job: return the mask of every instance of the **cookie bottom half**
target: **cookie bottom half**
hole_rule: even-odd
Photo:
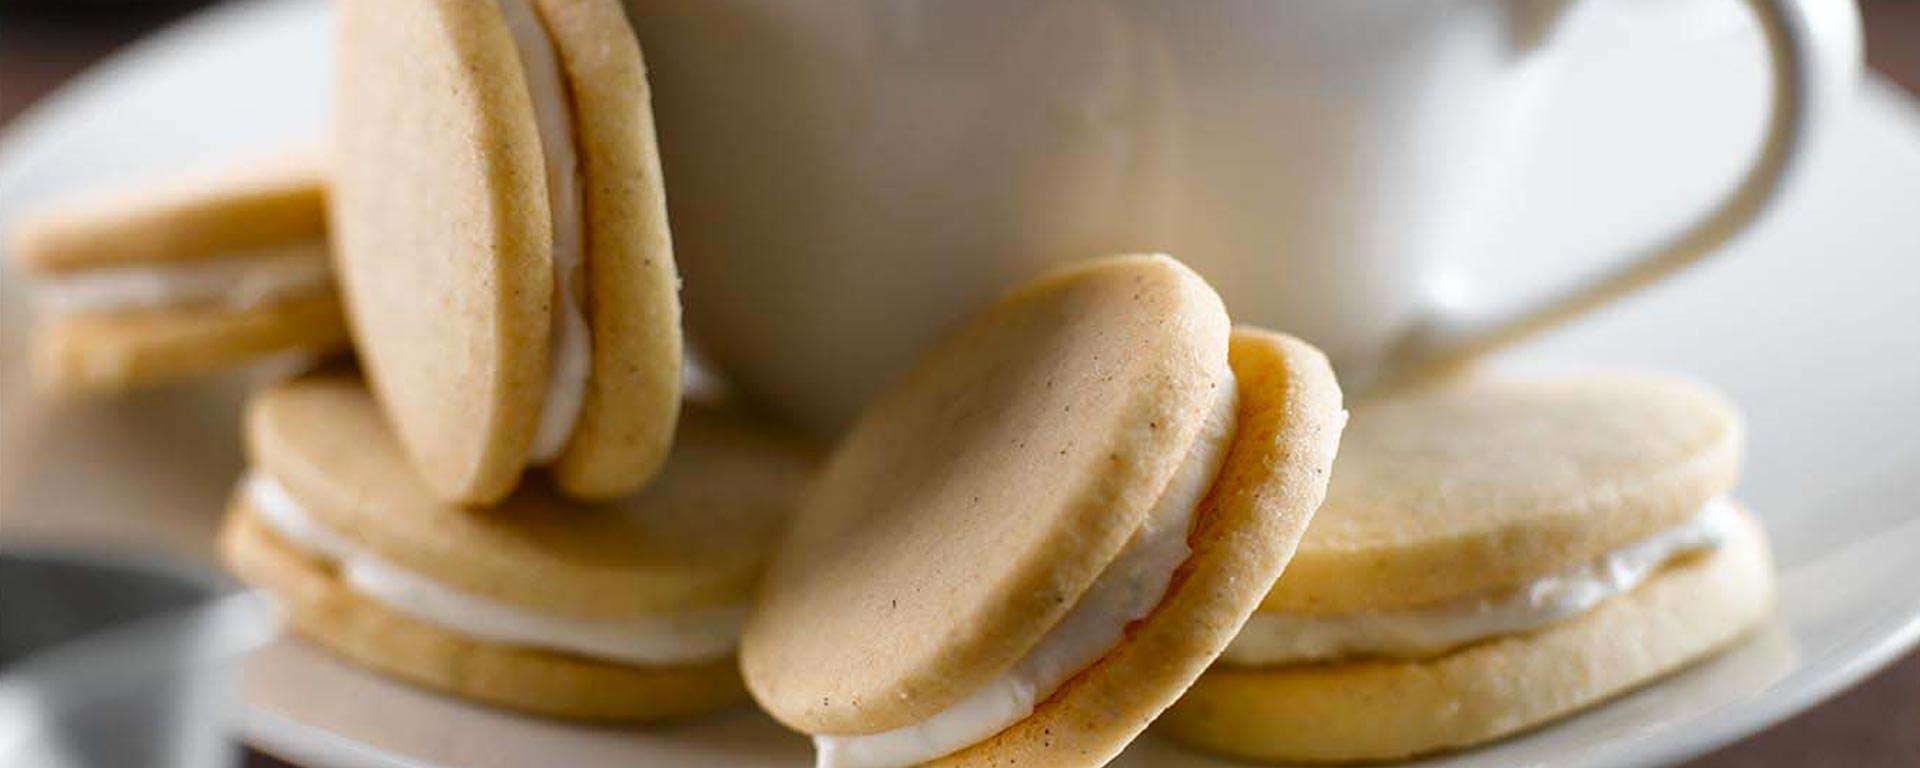
[[[330,293],[246,309],[207,307],[150,310],[124,313],[83,313],[41,319],[35,334],[33,359],[36,380],[54,391],[111,391],[170,383],[239,368],[283,354],[306,352],[324,356],[346,347],[348,333],[337,297]]]
[[[1432,659],[1360,661],[1254,668],[1221,665],[1211,669],[1158,723],[1161,732],[1193,747],[1232,756],[1272,761],[1349,762],[1396,759],[1483,743],[1537,727],[1641,686],[1726,648],[1758,626],[1770,612],[1773,590],[1771,558],[1761,526],[1742,510],[1737,532],[1721,549],[1674,564],[1632,592],[1609,601],[1582,616],[1535,633],[1489,640]]]
[[[354,663],[421,686],[503,708],[567,719],[631,722],[661,720],[720,710],[745,699],[745,691],[732,658],[682,667],[646,667],[593,660],[574,655],[479,642],[399,614],[350,590],[330,565],[292,549],[259,523],[243,502],[235,502],[221,533],[220,548],[229,567],[250,585],[269,591],[282,606],[292,629],[322,647]]]

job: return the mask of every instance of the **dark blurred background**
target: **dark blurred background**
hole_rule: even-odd
[[[205,0],[0,0],[0,125],[72,75],[117,48],[194,9],[211,4]],[[1920,0],[1861,0],[1870,67],[1920,95]]]
[[[1688,768],[1920,768],[1920,653],[1914,653],[1848,693],[1757,736],[1696,761]],[[0,0],[0,135],[16,115],[69,78],[120,47],[209,2],[202,0]],[[1920,0],[1861,0],[1869,67],[1920,97]],[[281,768],[284,764],[256,753],[248,758],[248,768]]]

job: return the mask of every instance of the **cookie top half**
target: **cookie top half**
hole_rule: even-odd
[[[619,618],[743,604],[751,597],[777,534],[810,473],[811,457],[803,447],[731,412],[691,406],[681,422],[678,447],[657,481],[641,493],[613,502],[589,504],[562,499],[530,483],[496,508],[465,508],[439,501],[412,471],[365,387],[350,375],[319,375],[279,385],[256,395],[247,408],[246,436],[253,469],[277,482],[317,523],[394,565],[477,596],[547,614],[588,618]]]
[[[312,148],[289,149],[217,170],[159,179],[97,196],[76,199],[22,219],[10,235],[13,258],[27,271],[54,276],[100,268],[154,265],[226,258],[325,239],[325,177],[323,154]]]
[[[578,498],[608,498],[635,490],[653,476],[669,451],[678,406],[682,349],[677,284],[643,59],[623,11],[615,0],[348,0],[341,4],[335,123],[336,182],[330,205],[343,297],[369,379],[410,458],[439,498],[486,504],[505,498],[531,460],[552,465],[560,488]],[[540,456],[536,440],[548,409],[566,413],[552,456]]]
[[[1499,590],[1591,559],[1679,524],[1699,513],[1709,500],[1729,490],[1736,480],[1744,435],[1738,413],[1718,394],[1684,379],[1638,375],[1589,375],[1551,378],[1476,378],[1454,381],[1356,407],[1335,465],[1327,500],[1263,609],[1302,612],[1365,611],[1415,606]]]
[[[898,726],[936,713],[1013,663],[1067,612],[1133,534],[1197,438],[1220,386],[1229,386],[1227,315],[1219,299],[1197,274],[1166,257],[1128,257],[1091,263],[1052,274],[1014,292],[932,350],[894,389],[873,404],[833,454],[776,556],[766,589],[743,639],[743,669],[756,696],[784,722],[810,732],[864,732]]]

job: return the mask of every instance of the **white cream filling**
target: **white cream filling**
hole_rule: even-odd
[[[583,406],[592,364],[590,331],[583,310],[581,296],[585,258],[583,199],[571,105],[558,57],[543,23],[527,0],[496,0],[519,54],[531,98],[543,158],[553,231],[552,259],[554,291],[549,348],[549,379],[529,454],[530,462],[539,466],[557,460],[573,434]]]
[[[1535,580],[1513,591],[1426,607],[1387,611],[1317,614],[1262,612],[1254,614],[1221,658],[1230,663],[1251,666],[1305,663],[1355,657],[1428,658],[1461,646],[1496,637],[1532,631],[1584,613],[1608,599],[1634,589],[1672,560],[1687,554],[1716,549],[1731,537],[1739,523],[1737,509],[1723,496],[1709,501],[1699,514],[1680,525],[1587,562]]]
[[[35,300],[43,306],[58,313],[134,310],[209,304],[241,309],[323,292],[331,286],[332,278],[325,242],[315,241],[222,254],[214,258],[185,262],[101,268],[39,279],[35,283]]]
[[[1069,612],[1021,660],[961,701],[920,722],[869,735],[814,735],[817,768],[891,768],[925,762],[978,743],[1026,717],[1066,681],[1099,660],[1119,643],[1128,624],[1150,614],[1163,598],[1175,571],[1190,555],[1187,539],[1194,513],[1207,494],[1225,458],[1234,434],[1237,388],[1230,372],[1215,398],[1203,430],[1136,533]]]
[[[688,664],[728,658],[738,643],[748,606],[738,605],[682,613],[612,619],[585,619],[547,615],[468,594],[386,561],[315,520],[280,482],[263,473],[251,472],[241,481],[250,507],[261,521],[285,542],[306,553],[334,562],[350,590],[420,621],[436,625],[466,637],[490,643],[541,648],[636,665]]]

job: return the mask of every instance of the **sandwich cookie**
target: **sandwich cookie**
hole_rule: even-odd
[[[727,412],[692,405],[680,421],[678,446],[658,479],[640,494],[606,504],[569,503],[540,488],[525,488],[494,509],[469,509],[442,503],[416,478],[365,388],[355,378],[304,378],[263,392],[249,404],[246,429],[252,468],[236,489],[220,542],[224,558],[241,579],[270,593],[284,606],[291,628],[354,663],[437,690],[497,706],[558,717],[600,720],[649,720],[713,710],[744,699],[734,655],[749,600],[778,531],[810,470],[807,453]]]
[[[1758,625],[1770,611],[1773,576],[1762,527],[1728,496],[1737,473],[1742,437],[1741,421],[1720,397],[1683,381],[1652,377],[1598,376],[1560,379],[1460,381],[1360,405],[1347,431],[1328,496],[1285,574],[1219,661],[1160,722],[1165,731],[1190,745],[1242,757],[1289,761],[1349,761],[1394,759],[1485,742],[1543,724],[1653,680],[1726,647]]]
[[[658,470],[668,453],[680,400],[682,346],[678,292],[644,64],[618,0],[347,0],[342,3],[334,135],[340,160],[331,211],[345,302],[370,385],[396,427],[400,442],[436,497],[481,505],[506,497],[528,465],[550,465],[561,490],[576,498],[607,499],[637,490]]]
[[[291,154],[220,172],[179,177],[50,210],[22,221],[12,234],[12,258],[30,277],[36,317],[32,357],[36,379],[54,391],[111,391],[175,382],[261,362],[315,358],[343,349],[348,337],[328,265],[323,173],[317,156]]]
[[[1263,331],[1231,329],[1222,302],[1200,277],[1171,258],[1155,256],[1110,258],[1057,272],[1015,290],[937,347],[862,416],[825,467],[782,542],[743,639],[741,663],[750,692],[777,721],[813,737],[820,768],[873,768],[919,764],[1093,766],[1113,758],[1189,685],[1226,645],[1281,571],[1322,497],[1344,418],[1340,391],[1323,355],[1302,341]]]

